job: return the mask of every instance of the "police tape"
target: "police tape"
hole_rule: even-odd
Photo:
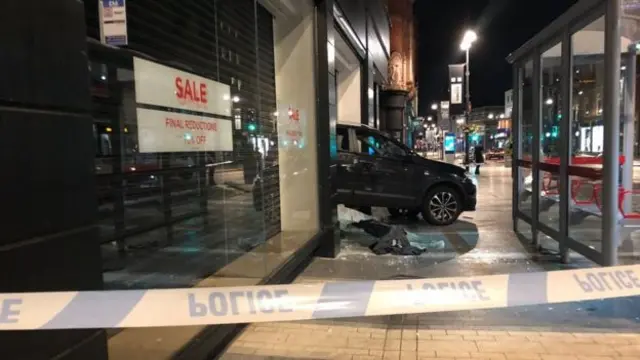
[[[284,321],[437,312],[494,308],[612,298],[640,295],[640,265],[604,268],[482,276],[402,280],[338,282],[239,287],[137,290],[23,293],[0,293],[0,330],[154,327]]]

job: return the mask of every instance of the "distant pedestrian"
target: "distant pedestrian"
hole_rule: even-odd
[[[480,175],[480,168],[484,161],[483,147],[480,145],[476,145],[474,149],[474,159],[476,166],[475,173],[476,175]]]

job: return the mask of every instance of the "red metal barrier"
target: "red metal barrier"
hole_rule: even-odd
[[[570,164],[574,166],[579,165],[599,165],[603,164],[603,157],[599,156],[574,156],[570,158]],[[560,157],[546,157],[540,160],[541,163],[553,164],[560,165]],[[531,156],[525,156],[521,159],[527,162],[532,162]],[[621,165],[625,163],[625,157],[622,155],[619,156],[619,161]]]
[[[591,197],[585,200],[580,200],[577,198],[579,194],[580,189],[583,185],[588,183],[584,180],[576,179],[572,179],[571,182],[571,193],[570,193],[572,201],[577,205],[582,205],[597,204],[597,196],[598,194],[596,190],[598,184],[594,184],[592,192]]]
[[[620,213],[624,219],[640,219],[640,213],[633,212],[626,213],[624,209],[624,202],[627,195],[640,195],[640,190],[627,190],[619,186],[618,193],[618,209]],[[602,211],[602,204],[600,200],[600,194],[603,188],[602,184],[594,184],[594,191],[595,203],[601,213]]]
[[[567,170],[569,176],[580,177],[586,179],[571,179],[570,184],[570,197],[574,204],[579,205],[586,205],[595,204],[602,213],[602,205],[600,199],[600,195],[602,191],[602,184],[597,182],[602,179],[602,169],[585,166],[588,165],[603,165],[603,157],[581,156],[575,156],[570,158],[570,164]],[[537,165],[540,171],[544,172],[542,180],[542,190],[548,195],[559,195],[559,190],[557,184],[557,180],[553,176],[559,174],[560,162],[560,157],[546,157]],[[633,212],[625,213],[624,208],[624,202],[626,197],[630,195],[640,195],[640,190],[627,190],[621,187],[618,190],[618,208],[624,219],[640,219],[640,213]],[[585,199],[578,199],[581,187],[587,184],[591,184],[593,188],[589,198]],[[517,166],[525,168],[531,169],[533,164],[530,156],[516,160]],[[620,167],[625,163],[625,157],[621,155],[619,158]],[[552,187],[554,181],[556,186]]]
[[[635,212],[631,211],[630,213],[626,213],[624,210],[624,202],[627,195],[640,195],[640,190],[626,190],[621,188],[619,194],[619,204],[618,202],[619,209],[624,219],[633,219],[637,220],[640,219],[640,213]]]

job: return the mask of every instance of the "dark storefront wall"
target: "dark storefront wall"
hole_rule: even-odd
[[[273,15],[254,0],[128,1],[129,46],[122,50],[99,45],[97,1],[81,3],[69,0],[65,8],[42,3],[39,8],[56,20],[43,19],[37,35],[46,38],[65,30],[63,46],[33,46],[28,55],[14,40],[1,42],[9,54],[3,77],[26,85],[23,89],[5,87],[1,93],[3,133],[31,133],[26,146],[3,136],[6,171],[17,175],[4,178],[4,203],[12,217],[6,218],[2,270],[7,275],[0,292],[158,288],[245,285],[287,281],[321,243],[321,235],[326,234],[321,253],[335,256],[333,240],[335,212],[331,210],[329,187],[329,143],[333,121],[316,122],[316,94],[327,93],[328,85],[317,82],[314,58],[314,17],[332,19],[324,10],[315,14],[312,0],[296,2],[296,13]],[[178,117],[210,118],[208,112],[177,111],[174,106],[141,104],[136,97],[135,58],[164,66],[171,76],[197,77],[209,85],[228,88],[228,112],[213,109],[219,129],[231,127],[230,148],[220,151],[140,152],[141,138],[157,135],[139,131],[139,109],[169,112]],[[238,327],[190,327],[112,331],[84,331],[1,333],[2,342],[13,346],[4,352],[12,358],[63,358],[120,359],[145,358],[205,358]],[[24,22],[5,23],[4,33],[32,34],[34,30]],[[18,19],[29,14],[31,7],[13,6],[5,12]],[[53,60],[25,64],[20,60],[25,57]],[[163,73],[150,81],[163,82]],[[35,79],[26,84],[20,79]]]
[[[360,92],[361,104],[361,123],[377,127],[379,126],[377,103],[376,99],[377,95],[376,89],[383,85],[387,78],[387,67],[389,56],[389,20],[385,1],[379,0],[336,0],[335,4],[344,16],[351,31],[343,31],[345,37],[351,44],[361,58],[361,88]],[[363,46],[363,52],[359,54],[357,42]]]
[[[0,288],[1,293],[66,290],[98,290],[102,288],[101,265],[97,229],[92,226],[96,219],[96,201],[93,169],[94,149],[90,111],[91,103],[88,88],[85,30],[82,1],[1,1],[0,44],[3,54],[0,58],[0,147],[2,151],[2,171],[0,193],[2,208],[0,247]],[[40,332],[0,332],[3,359],[48,359],[73,346],[80,358],[103,360],[106,354],[105,332],[93,330]]]

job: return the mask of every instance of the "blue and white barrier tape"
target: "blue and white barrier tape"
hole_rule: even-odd
[[[610,298],[640,295],[640,265],[605,268],[469,277],[381,281],[339,282],[266,286],[111,291],[20,293],[0,293],[0,330],[23,330],[46,329],[152,327],[283,321],[360,316],[368,316],[480,309]]]

